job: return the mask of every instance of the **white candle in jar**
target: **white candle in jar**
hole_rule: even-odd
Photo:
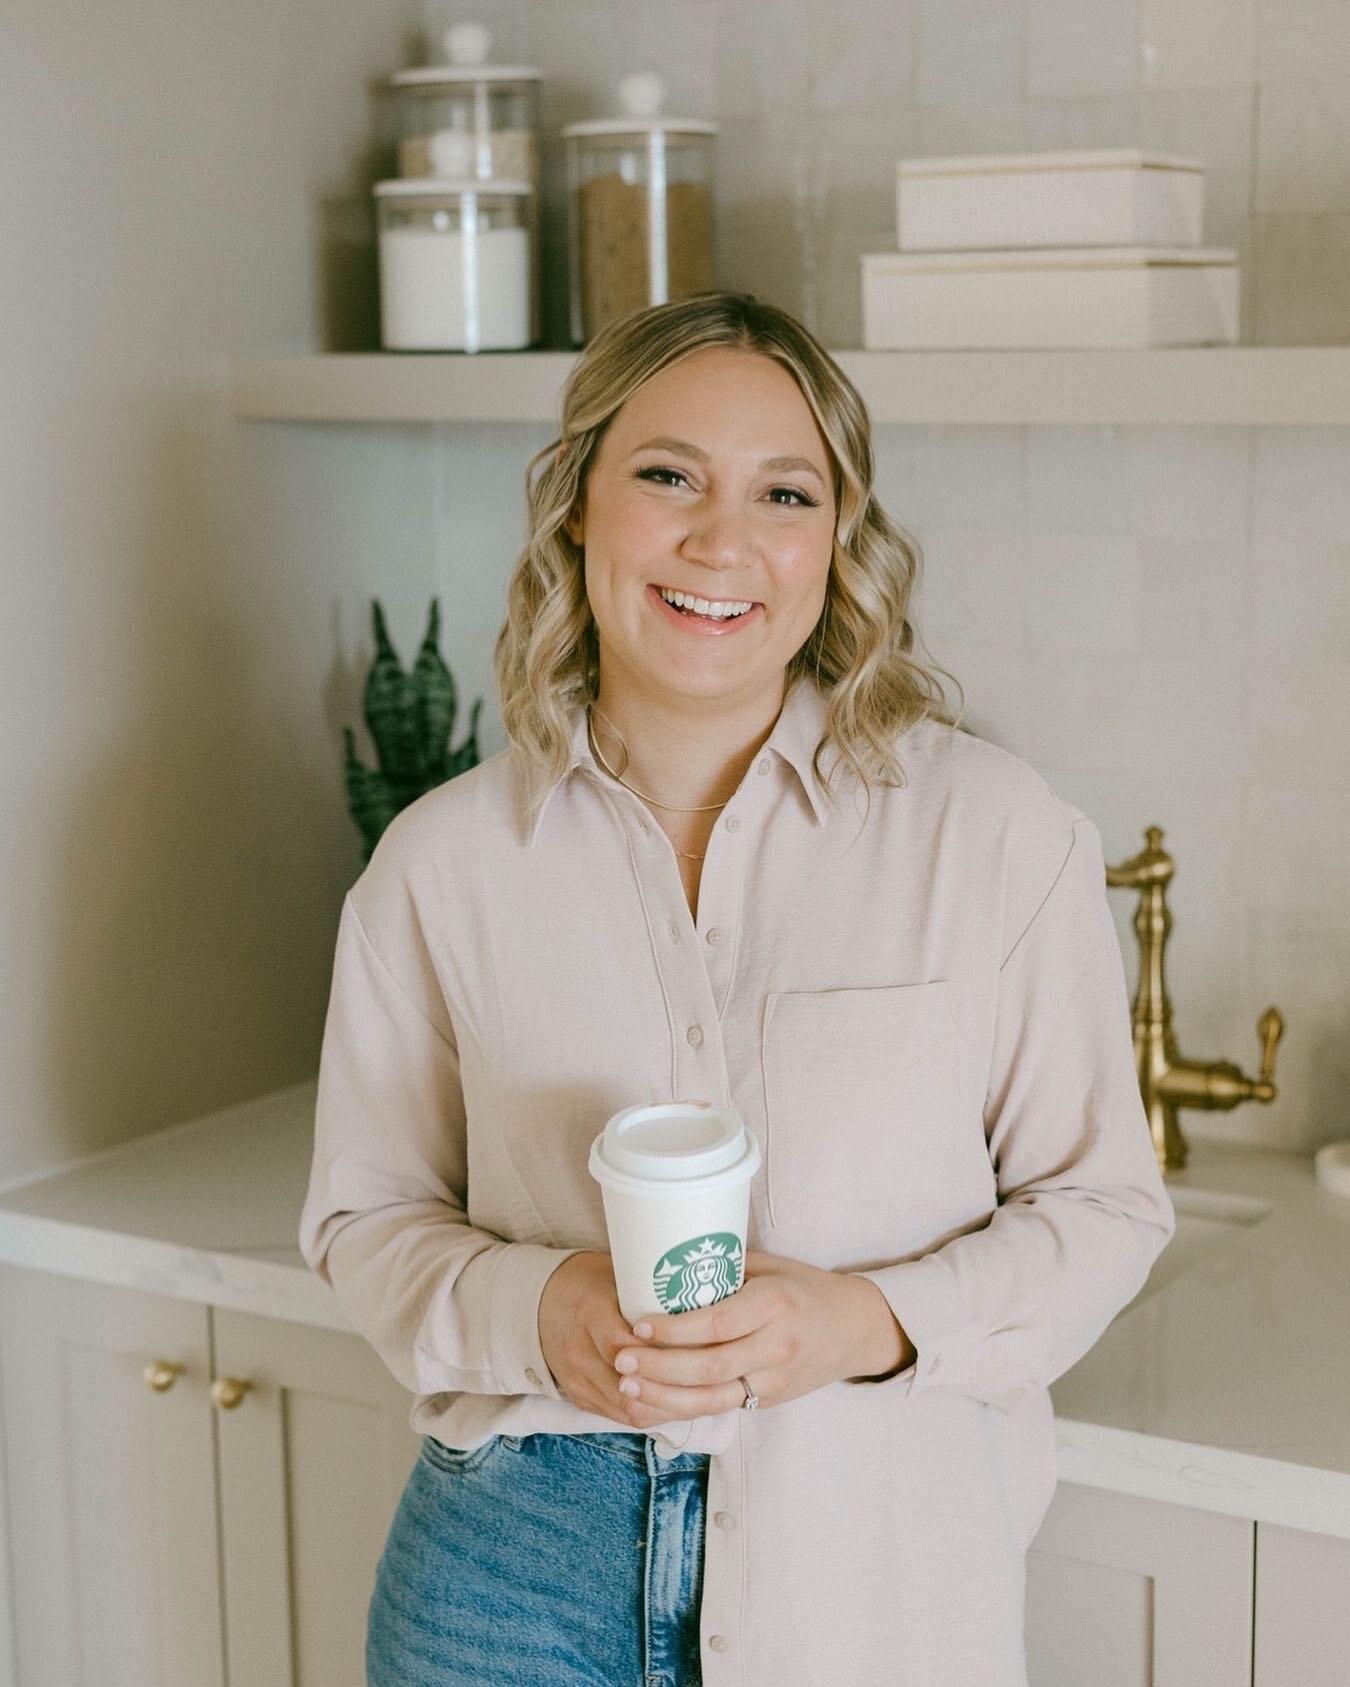
[[[521,349],[530,342],[530,287],[528,231],[522,227],[487,228],[467,235],[457,228],[397,227],[380,231],[379,266],[382,342],[386,349]]]

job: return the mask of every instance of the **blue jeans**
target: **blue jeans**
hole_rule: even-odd
[[[381,1555],[368,1616],[366,1655],[368,1687],[701,1687],[699,1628],[709,1454],[684,1453],[662,1460],[647,1433],[614,1431],[583,1434],[496,1435],[467,1453],[425,1435]]]

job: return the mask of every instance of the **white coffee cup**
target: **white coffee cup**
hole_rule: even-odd
[[[760,1147],[735,1110],[696,1100],[629,1106],[614,1114],[592,1144],[588,1168],[601,1186],[619,1307],[630,1324],[646,1313],[677,1313],[713,1304],[743,1285],[751,1182],[761,1160]]]

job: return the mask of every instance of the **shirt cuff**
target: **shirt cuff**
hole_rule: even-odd
[[[544,1357],[539,1332],[539,1306],[547,1280],[565,1259],[582,1249],[557,1249],[531,1243],[510,1243],[500,1250],[489,1293],[488,1315],[491,1368],[503,1395],[542,1394],[558,1400],[564,1398]]]
[[[926,1390],[931,1380],[941,1376],[945,1363],[968,1325],[967,1315],[948,1273],[932,1270],[928,1258],[852,1273],[877,1285],[916,1351],[914,1362],[897,1372],[876,1378],[862,1377],[845,1379],[850,1382],[886,1386],[906,1397]]]

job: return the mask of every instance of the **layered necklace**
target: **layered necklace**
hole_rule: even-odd
[[[622,744],[622,736],[609,718],[595,704],[587,705],[588,738],[594,754],[608,773],[617,781],[645,801],[659,808],[675,812],[703,812],[724,808],[731,798],[715,804],[686,806],[667,804],[637,789],[609,764],[601,751],[595,738],[591,717],[592,711],[609,725]],[[702,860],[707,851],[693,852],[676,849],[676,854],[689,860]]]

